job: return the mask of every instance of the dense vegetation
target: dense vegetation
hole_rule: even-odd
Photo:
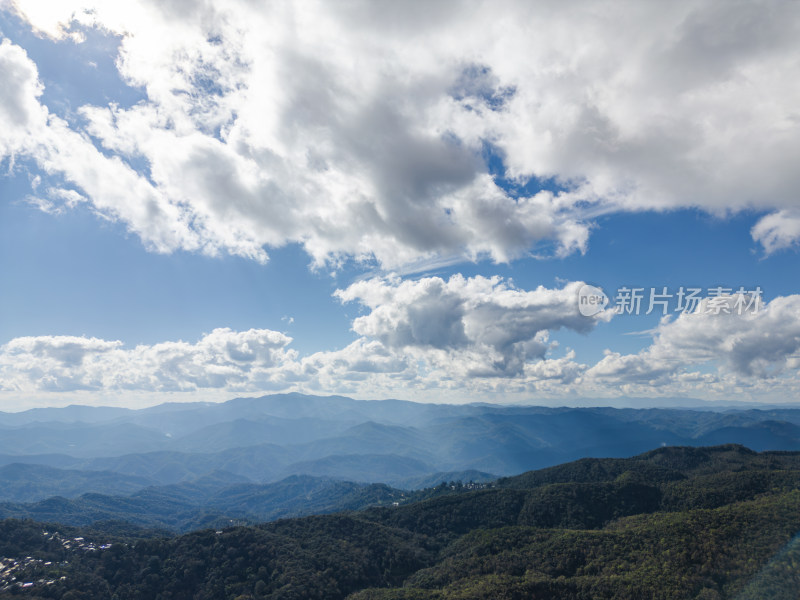
[[[62,531],[64,537],[94,539],[111,547],[91,551],[54,545],[42,535],[53,527],[15,519],[0,523],[1,555],[33,558],[30,574],[20,570],[17,577],[36,584],[24,590],[12,585],[0,597],[155,599],[251,599],[350,598],[354,600],[434,599],[599,598],[707,599],[797,598],[800,591],[800,545],[795,537],[800,529],[800,452],[753,452],[737,445],[709,448],[663,448],[629,459],[589,459],[501,480],[495,488],[454,491],[397,507],[373,508],[358,512],[290,519],[254,526],[199,531],[176,537],[155,537],[135,530],[104,534],[101,526],[79,537],[76,530]]]
[[[140,526],[169,529],[175,532],[184,532],[204,527],[217,527],[233,524],[254,523],[289,517],[360,509],[371,505],[392,504],[397,501],[406,501],[414,495],[380,484],[362,484],[305,476],[293,476],[281,481],[269,484],[244,484],[226,485],[208,477],[189,483],[150,487],[128,496],[111,496],[94,493],[87,493],[72,499],[53,497],[33,503],[18,503],[0,502],[0,518],[22,518],[81,526],[104,520],[126,521]]]
[[[57,496],[31,503],[16,503],[0,502],[0,519],[11,518],[61,523],[76,526],[90,525],[98,521],[123,521],[142,527],[158,528],[180,533],[204,528],[229,526],[233,524],[253,524],[283,518],[357,510],[372,506],[403,504],[440,496],[458,494],[488,485],[459,481],[441,482],[434,486],[416,491],[404,491],[381,484],[364,484],[305,476],[292,476],[281,481],[268,484],[243,484],[227,485],[210,476],[186,483],[150,487],[129,496],[111,496],[89,492],[73,499]]]

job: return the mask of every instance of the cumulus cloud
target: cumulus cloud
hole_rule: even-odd
[[[563,328],[587,334],[600,320],[607,320],[612,316],[608,310],[592,317],[582,316],[578,309],[578,292],[584,284],[580,282],[569,283],[560,289],[549,289],[542,286],[530,291],[518,289],[499,277],[487,278],[479,276],[471,278],[455,275],[446,281],[438,277],[429,277],[416,280],[402,280],[395,276],[360,281],[335,293],[343,302],[357,301],[370,310],[369,314],[355,318],[352,329],[360,335],[378,340],[387,347],[398,350],[425,352],[443,362],[465,362],[470,365],[465,371],[472,375],[513,375],[521,372],[526,363],[543,359],[550,348],[549,333]]]
[[[800,296],[777,297],[756,312],[736,313],[736,296],[722,297],[727,308],[714,315],[707,299],[693,312],[665,320],[653,331],[653,343],[640,352],[626,355],[610,350],[594,365],[580,363],[571,349],[557,357],[551,337],[561,329],[588,331],[609,314],[585,317],[573,313],[580,282],[553,289],[520,290],[499,279],[454,277],[446,281],[433,277],[411,282],[387,277],[360,282],[338,293],[342,300],[360,302],[369,312],[353,322],[360,337],[341,349],[298,356],[286,334],[261,328],[244,331],[216,329],[195,342],[171,341],[128,348],[118,341],[72,336],[20,337],[0,347],[0,389],[4,394],[63,393],[260,393],[277,390],[352,394],[361,397],[477,399],[489,394],[508,399],[599,397],[622,394],[632,397],[659,395],[715,398],[788,399],[800,391]]]
[[[47,172],[62,175],[99,213],[123,222],[155,251],[185,249],[212,254],[226,252],[265,261],[268,248],[300,242],[317,263],[345,258],[374,259],[387,268],[438,257],[512,259],[533,251],[564,255],[586,249],[593,216],[615,211],[696,207],[718,214],[750,208],[771,209],[784,217],[797,209],[800,174],[792,160],[800,153],[798,51],[800,8],[793,4],[692,1],[636,5],[580,3],[566,11],[556,3],[441,2],[434,8],[410,2],[392,6],[367,3],[287,3],[69,0],[17,0],[2,5],[16,11],[44,36],[78,41],[87,26],[121,37],[117,66],[124,80],[143,89],[147,99],[134,106],[84,106],[69,124],[46,113],[37,98],[41,87],[21,50],[3,41],[4,121],[46,123],[33,144],[23,144],[19,126],[0,133],[2,154],[25,151]],[[490,177],[485,158],[488,148],[503,159],[511,183],[523,184],[530,178],[554,182],[560,191],[517,194]],[[775,225],[775,217],[758,225],[753,235],[770,252],[797,240],[796,225]],[[146,173],[129,165],[148,164]]]
[[[793,210],[789,209],[772,213],[761,218],[754,226],[751,231],[752,238],[759,242],[768,254],[794,246],[800,241],[800,210]]]
[[[709,304],[714,301],[706,298],[694,312],[682,314],[673,320],[666,316],[653,333],[653,344],[637,354],[629,355],[608,351],[603,359],[586,372],[587,377],[601,380],[631,383],[668,383],[689,369],[697,369],[705,363],[715,366],[719,376],[715,380],[773,379],[785,375],[796,378],[800,360],[800,296],[796,295],[776,298],[758,310],[738,311],[735,307],[740,295],[722,296],[724,309],[718,310]]]
[[[166,201],[163,193],[117,156],[108,157],[98,150],[85,135],[72,129],[65,120],[49,113],[39,102],[42,87],[38,80],[37,68],[22,48],[4,40],[0,43],[0,76],[4,79],[3,105],[0,109],[0,159],[10,155],[12,160],[18,156],[33,157],[46,174],[60,176],[64,181],[30,198],[32,203],[45,211],[54,212],[87,202],[100,214],[110,219],[121,221],[140,236],[143,242],[153,250],[163,252],[179,247],[194,250],[202,249],[204,242],[200,235],[188,224],[181,208]]]
[[[0,159],[9,156],[13,157],[26,147],[26,141],[30,136],[35,136],[45,123],[46,111],[39,103],[38,98],[42,92],[36,67],[28,58],[24,50],[6,40],[1,40],[0,45],[0,80],[4,81],[0,94],[0,126],[2,130],[0,137]]]
[[[239,333],[228,329],[216,329],[195,343],[179,342],[166,342],[153,345],[142,345],[126,350],[121,342],[71,336],[44,336],[15,338],[0,348],[0,390],[21,392],[86,390],[91,391],[136,390],[159,392],[170,391],[191,391],[208,388],[243,389],[259,389],[268,385],[275,371],[296,358],[296,353],[286,348],[292,339],[276,331],[253,329]]]
[[[239,332],[218,328],[194,342],[174,341],[126,348],[122,342],[71,336],[17,337],[0,348],[0,390],[10,392],[61,391],[145,391],[160,392],[212,390],[261,391],[268,389],[320,390],[385,396],[395,394],[399,386],[407,390],[457,390],[463,393],[502,388],[505,381],[517,387],[574,383],[587,367],[576,363],[572,351],[557,359],[549,355],[555,347],[549,334],[563,328],[588,333],[598,322],[610,318],[610,312],[584,318],[578,311],[577,295],[582,283],[570,283],[559,289],[522,290],[499,278],[452,276],[448,281],[433,277],[407,282],[393,276],[362,281],[336,293],[343,302],[358,302],[370,311],[353,322],[353,329],[361,336],[343,349],[317,352],[301,357],[290,347],[291,337],[265,328]]]

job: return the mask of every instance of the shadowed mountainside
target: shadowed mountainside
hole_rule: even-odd
[[[800,593],[797,534],[800,529],[800,452],[755,452],[738,445],[725,445],[711,448],[666,447],[625,459],[585,459],[499,480],[495,486],[474,490],[445,486],[424,501],[409,497],[393,505],[352,512],[281,520],[260,525],[197,531],[177,537],[160,537],[116,524],[86,530],[14,520],[0,521],[0,555],[29,557],[15,563],[15,578],[33,582],[29,589],[0,588],[0,597],[116,597],[134,600],[159,597],[209,599],[314,598],[362,600],[432,600],[509,598],[706,600],[793,599]],[[300,488],[312,496],[321,482],[296,477],[265,493],[280,499]],[[252,484],[242,484],[234,502],[245,508],[254,497]],[[85,552],[86,544],[104,548]]]

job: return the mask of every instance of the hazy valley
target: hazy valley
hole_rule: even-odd
[[[452,481],[481,483],[586,457],[626,457],[661,446],[705,446],[737,442],[754,450],[800,450],[800,409],[786,408],[732,410],[505,407],[485,405],[441,405],[394,401],[358,401],[342,397],[320,397],[291,394],[237,399],[219,404],[195,403],[162,405],[140,410],[72,406],[60,409],[36,409],[20,413],[0,413],[0,517],[27,518],[78,525],[114,520],[179,531],[234,522],[247,523],[412,501],[414,491]]]

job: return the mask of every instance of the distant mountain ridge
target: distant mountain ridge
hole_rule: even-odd
[[[279,481],[293,475],[310,475],[368,483],[380,482],[396,487],[424,481],[439,473],[478,472],[506,476],[586,457],[625,457],[661,446],[697,446],[738,442],[756,450],[800,450],[800,409],[783,407],[735,410],[588,408],[525,406],[423,404],[397,400],[364,401],[338,396],[311,396],[293,393],[251,398],[238,398],[222,403],[165,404],[143,409],[75,406],[0,414],[0,466],[21,463],[85,472],[109,471],[121,477],[115,485],[82,475],[78,479],[87,482],[84,491],[117,494],[139,479],[144,485],[167,485],[193,481],[215,472],[226,472],[257,484]],[[64,482],[7,495],[7,500],[41,500],[50,492],[73,497],[80,487]]]
[[[113,495],[91,492],[68,498],[58,495],[32,502],[0,502],[0,519],[8,518],[29,519],[83,526],[106,521],[122,521],[142,526],[178,531],[184,531],[207,527],[228,526],[232,523],[256,523],[282,518],[360,509],[374,505],[389,504],[406,498],[406,492],[381,484],[364,484],[327,478],[295,475],[275,483],[253,484],[226,473],[216,473],[190,482],[142,488],[130,495]]]
[[[88,492],[101,492],[121,495],[133,493],[154,483],[151,479],[106,471],[91,471],[67,470],[38,464],[11,463],[0,468],[0,501],[29,502],[52,496],[76,497]]]

